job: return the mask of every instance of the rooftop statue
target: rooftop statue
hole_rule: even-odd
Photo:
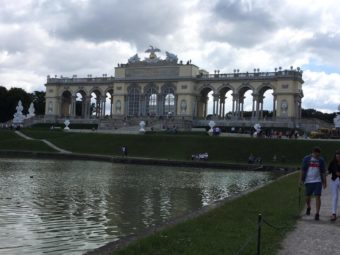
[[[165,60],[172,63],[176,63],[178,62],[178,58],[177,55],[174,54],[166,51],[166,58]]]
[[[135,55],[131,57],[128,59],[128,63],[135,63],[140,62],[140,58],[139,58],[138,54],[135,54]]]
[[[149,59],[150,58],[151,59],[156,59],[157,57],[155,53],[156,52],[161,52],[161,50],[157,48],[154,48],[154,47],[150,45],[149,47],[151,47],[144,52],[149,53],[150,53]]]

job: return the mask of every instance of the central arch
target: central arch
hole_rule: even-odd
[[[162,114],[167,116],[171,116],[176,115],[176,103],[175,88],[176,87],[171,84],[166,84],[162,87],[161,91],[161,95],[163,104],[163,109]]]
[[[128,91],[127,100],[127,104],[128,108],[127,115],[132,116],[139,116],[140,114],[140,105],[141,91],[140,87],[136,84],[133,84],[129,86]]]
[[[159,104],[158,99],[159,101],[158,93],[158,89],[153,83],[149,83],[144,89],[145,103],[145,111],[148,116],[154,116],[159,115],[159,110],[158,112]]]

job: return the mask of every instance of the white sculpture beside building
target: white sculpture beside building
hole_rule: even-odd
[[[28,110],[29,113],[28,114],[26,118],[31,118],[35,116],[35,110],[33,102],[30,104],[30,106]]]
[[[14,128],[21,127],[22,127],[24,118],[25,118],[22,112],[23,110],[23,108],[21,100],[20,99],[16,108],[16,113],[12,116],[14,116],[13,121],[13,126]]]

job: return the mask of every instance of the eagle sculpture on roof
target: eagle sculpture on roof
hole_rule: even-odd
[[[157,57],[155,53],[156,52],[161,52],[161,50],[150,45],[149,47],[151,47],[144,52],[149,53],[150,53],[150,54],[149,58],[151,59],[155,59]]]

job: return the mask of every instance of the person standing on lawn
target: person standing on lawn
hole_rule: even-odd
[[[311,196],[314,195],[316,200],[315,220],[319,220],[319,215],[321,204],[321,195],[322,187],[325,189],[327,185],[326,179],[325,168],[325,163],[323,159],[320,155],[321,152],[319,147],[314,147],[311,154],[304,157],[302,163],[300,179],[300,184],[305,184],[305,192],[307,209],[306,210],[306,215],[310,215],[311,211]]]

